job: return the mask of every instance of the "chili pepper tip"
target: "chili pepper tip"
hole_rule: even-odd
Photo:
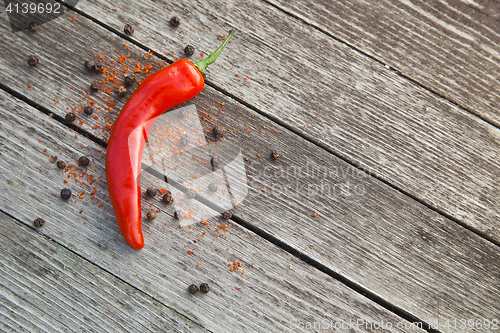
[[[211,64],[215,62],[220,54],[224,48],[229,42],[229,41],[235,33],[235,29],[231,29],[227,37],[221,45],[206,58],[195,62],[195,64],[200,72],[205,73],[206,73],[206,67]]]

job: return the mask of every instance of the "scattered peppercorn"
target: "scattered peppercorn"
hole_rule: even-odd
[[[148,188],[146,191],[147,196],[151,197],[155,197],[157,193],[157,189],[153,188]]]
[[[90,162],[89,158],[88,158],[85,156],[81,156],[78,161],[80,166],[85,167],[87,167],[88,166]]]
[[[84,67],[88,70],[92,72],[94,72],[95,68],[94,63],[91,63],[93,62],[87,60],[87,61],[84,62]]]
[[[37,30],[38,30],[39,26],[36,22],[30,22],[29,25],[29,30],[33,32]]]
[[[147,219],[151,221],[155,219],[156,217],[156,213],[155,211],[151,211],[147,213]]]
[[[132,25],[128,24],[127,23],[124,27],[124,32],[128,35],[132,35],[134,32],[134,27]]]
[[[232,211],[228,210],[224,212],[220,215],[222,215],[222,219],[227,220],[229,220],[232,216]]]
[[[210,183],[208,186],[208,190],[211,192],[216,192],[218,188],[217,187],[214,183]]]
[[[215,168],[219,167],[220,163],[220,161],[218,157],[215,156],[211,158],[211,164],[213,168]]]
[[[271,157],[273,160],[277,160],[280,156],[280,154],[278,152],[274,151],[272,151],[271,156]]]
[[[132,86],[136,81],[135,76],[131,74],[124,74],[124,84],[127,86]]]
[[[213,135],[217,138],[222,137],[223,135],[222,131],[220,127],[216,125],[216,126],[213,127],[212,131]]]
[[[90,90],[96,92],[100,89],[99,88],[96,82],[94,82],[90,84]]]
[[[29,66],[33,67],[37,65],[39,61],[37,57],[35,55],[31,55],[28,57],[28,61],[27,61]]]
[[[188,292],[191,294],[195,294],[199,291],[198,287],[194,284],[191,284],[188,288]]]
[[[206,283],[202,283],[199,288],[200,292],[204,294],[208,293],[210,290],[210,288],[208,284]]]
[[[51,156],[49,160],[51,163],[55,163],[57,160],[57,156]]]
[[[188,191],[186,193],[186,197],[189,199],[194,199],[192,198],[196,197],[196,192],[194,190],[190,189],[188,189]]]
[[[127,91],[127,90],[124,86],[119,86],[116,90],[116,92],[120,97],[124,97],[126,95]]]
[[[42,218],[38,218],[34,220],[34,226],[38,228],[43,226],[45,223],[45,222]]]
[[[88,115],[91,115],[93,113],[93,109],[92,106],[86,106],[83,108],[83,112]]]
[[[99,62],[95,62],[93,66],[93,71],[98,74],[101,74],[103,70],[103,65]]]
[[[172,27],[176,27],[179,26],[180,22],[180,20],[176,17],[175,16],[171,18],[169,22]]]
[[[70,198],[72,194],[71,190],[69,189],[62,189],[60,194],[62,199],[66,200]]]
[[[179,215],[177,211],[175,211],[173,215],[174,219],[179,219]]]
[[[65,118],[66,122],[70,123],[76,120],[76,114],[71,112],[65,115]]]
[[[66,167],[66,165],[64,161],[60,160],[56,162],[56,164],[59,169],[65,169]]]
[[[170,191],[168,191],[163,195],[162,200],[165,204],[171,204],[173,202],[173,198]]]
[[[193,46],[189,45],[187,45],[184,50],[185,55],[188,57],[192,56],[193,55],[195,50]]]

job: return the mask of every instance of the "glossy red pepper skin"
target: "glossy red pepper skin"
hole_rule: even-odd
[[[106,157],[106,177],[111,200],[122,235],[130,246],[138,250],[143,248],[144,242],[141,225],[141,186],[136,180],[140,179],[140,174],[135,177],[134,172],[140,173],[141,167],[141,160],[145,142],[143,131],[136,131],[142,127],[148,134],[152,124],[146,125],[148,121],[160,115],[170,109],[189,100],[198,94],[204,88],[204,79],[203,75],[196,66],[186,59],[181,59],[176,61],[171,65],[153,74],[143,81],[127,102],[114,122],[108,142]]]

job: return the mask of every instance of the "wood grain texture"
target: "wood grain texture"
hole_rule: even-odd
[[[469,6],[498,21],[500,20],[500,4],[498,1],[492,0],[458,0],[462,3]]]
[[[189,318],[213,332],[284,331],[332,331],[326,326],[311,328],[306,326],[328,319],[327,326],[342,321],[391,322],[395,325],[403,320],[338,282],[245,229],[228,225],[226,231],[218,228],[223,222],[217,218],[209,221],[211,225],[197,225],[180,229],[158,198],[143,201],[144,212],[148,211],[149,204],[162,209],[154,222],[142,222],[147,244],[143,250],[135,251],[128,246],[120,235],[110,204],[106,200],[106,183],[102,175],[104,165],[99,146],[84,137],[70,133],[66,127],[34,109],[0,91],[0,107],[5,117],[0,132],[9,137],[16,132],[28,141],[22,145],[23,169],[13,173],[20,195],[16,198],[9,193],[10,185],[5,182],[0,183],[1,209],[8,212],[28,225],[38,216],[48,221],[39,232],[113,275],[97,271],[93,279],[86,264],[77,265],[62,258],[68,251],[54,245],[44,245],[38,240],[29,241],[32,245],[15,245],[12,251],[42,251],[55,246],[58,250],[38,253],[51,268],[48,278],[57,273],[60,279],[53,278],[54,289],[69,288],[63,278],[67,272],[61,269],[61,263],[70,266],[70,271],[94,285],[112,285],[117,278],[140,290],[174,311]],[[79,155],[90,154],[91,160],[87,173],[95,175],[96,182],[90,186],[86,176],[78,176],[79,182],[48,161],[49,155],[55,155],[71,164]],[[12,327],[17,323],[28,330],[42,324],[34,318],[18,319],[32,307],[26,303],[19,303],[19,314],[10,313],[11,304],[2,299],[0,313]],[[212,289],[208,295],[189,295],[186,289],[190,283],[208,282]],[[75,195],[67,203],[58,198],[61,187],[70,187]],[[18,147],[11,140],[4,143],[3,155],[15,154]],[[103,303],[95,305],[98,311],[101,306],[118,313],[112,301],[103,297]],[[13,168],[12,159],[1,159],[0,164],[1,173]],[[24,228],[17,227],[15,237],[22,239],[34,237]],[[3,265],[10,265],[9,275],[22,273],[22,269],[9,261],[1,261]],[[424,332],[419,329],[391,328],[387,332]],[[242,268],[232,273],[227,265],[238,261],[242,263]],[[18,288],[9,298],[20,302],[22,288]],[[119,329],[120,320],[112,314],[107,318],[113,318],[117,323],[108,322],[111,328]],[[56,330],[59,324],[46,320],[44,328]],[[143,187],[154,184],[155,180],[143,176]],[[112,287],[115,293],[124,293],[121,282]],[[141,306],[137,309],[139,317],[145,316],[147,310]],[[88,194],[95,187],[95,196],[92,200]],[[82,290],[86,287],[75,282],[75,288]],[[68,307],[75,304],[68,298]],[[74,166],[74,171],[79,173],[80,168]],[[26,278],[37,279],[27,273]],[[366,332],[379,332],[367,328]],[[54,297],[47,295],[46,301]],[[129,307],[125,304],[116,307]],[[74,261],[83,261],[78,257]],[[165,309],[164,316],[169,316]]]
[[[98,0],[78,2],[78,9],[117,31],[122,31],[125,22],[137,27],[132,38],[146,47],[172,58],[181,57],[183,48],[189,43],[206,55],[218,43],[213,39],[233,27],[238,28],[237,36],[211,70],[209,77],[213,83],[254,106],[271,118],[282,123],[407,193],[500,243],[500,194],[496,185],[500,180],[499,158],[500,131],[453,104],[418,86],[377,62],[275,8],[260,1],[206,1],[170,3],[139,1],[130,4],[124,0],[110,3]],[[356,8],[361,12],[354,20],[369,32],[376,22],[394,22],[395,28],[383,25],[384,29],[366,37],[362,29],[352,29],[353,24],[345,25],[344,16],[355,15],[352,9],[347,9],[334,19],[326,16],[322,23],[331,21],[345,28],[335,28],[336,37],[342,30],[358,43],[375,44],[381,49],[378,53],[391,58],[382,60],[418,81],[418,76],[406,72],[392,58],[409,63],[408,70],[418,71],[427,78],[440,82],[460,97],[459,102],[477,100],[470,107],[476,111],[485,105],[494,121],[499,88],[495,72],[499,62],[494,52],[499,36],[491,34],[489,23],[479,18],[469,27],[455,27],[453,18],[444,18],[428,5],[421,5],[423,9],[410,11],[405,5],[370,5],[366,3]],[[170,28],[167,23],[171,15],[178,15],[183,20],[179,29]],[[394,35],[411,36],[397,45],[386,42]],[[438,22],[452,30],[452,39],[443,37]],[[438,9],[466,20],[453,10],[442,5]],[[311,10],[320,7],[332,6],[322,2],[311,4]],[[340,2],[328,15],[333,15],[343,6]],[[292,2],[288,6],[307,6],[304,2]],[[464,34],[476,40],[471,47]],[[436,17],[427,18],[425,10],[431,11]],[[419,26],[410,15],[420,18]],[[463,15],[472,15],[468,6]],[[370,20],[365,19],[364,13],[371,13]],[[432,85],[433,90],[445,89]]]
[[[196,104],[224,126],[231,128],[231,123],[240,124],[230,136],[241,147],[245,147],[245,156],[251,159],[256,181],[252,181],[251,193],[244,211],[237,211],[248,221],[255,224],[328,267],[339,272],[390,302],[433,324],[440,318],[454,318],[460,313],[472,319],[481,316],[489,318],[498,313],[494,299],[489,296],[498,289],[496,273],[498,259],[495,247],[469,232],[370,177],[275,124],[207,87]],[[73,106],[74,100],[81,98],[78,92],[68,88],[84,80],[73,75],[58,80],[53,71],[42,68],[30,73],[25,83],[32,82],[37,90],[33,92],[15,80],[8,81],[17,89],[56,114],[64,115],[65,106]],[[88,50],[109,55],[124,44],[123,40],[110,38],[108,33],[77,15],[73,40],[82,43],[88,38],[101,41],[100,51],[93,51],[91,43]],[[292,154],[291,160],[282,159],[290,165],[284,176],[269,178],[277,169],[265,169],[269,152],[264,147]],[[107,249],[121,237],[113,223],[107,229],[100,225],[99,235],[107,240],[100,243],[100,248]],[[314,168],[332,170],[332,176],[309,175],[306,156]],[[54,44],[62,33],[55,22],[53,27],[45,26],[47,34],[52,34]],[[82,55],[75,49],[75,59],[70,68],[79,68],[84,59],[92,54]],[[57,104],[48,98],[51,90],[60,91],[60,95],[73,100],[61,100]],[[278,198],[257,196],[265,185],[271,186],[269,192],[276,191]],[[82,127],[99,134],[92,126],[99,123],[83,117]],[[72,239],[67,242],[85,253],[87,247],[79,245],[80,239]],[[91,220],[102,219],[102,213],[91,210],[86,212]],[[114,116],[97,109],[96,113],[101,119],[107,114],[112,120]],[[249,138],[240,131],[247,126],[252,130]],[[93,150],[91,156],[97,156],[96,163],[102,165],[99,152]],[[436,121],[442,122],[435,109],[429,111]],[[61,52],[70,56],[71,51],[58,44],[54,49],[61,47]],[[91,255],[91,260],[108,260],[100,255]],[[270,129],[276,129],[280,135],[276,142],[270,139],[277,133]],[[145,235],[147,239],[156,239],[157,233]],[[310,216],[316,210],[321,218],[315,219]],[[63,57],[62,68],[71,62]],[[42,48],[49,60],[52,53]],[[69,69],[61,68],[58,72],[71,73]],[[67,134],[58,141],[66,141],[71,135]],[[410,98],[419,91],[406,92]],[[105,216],[111,220],[113,215],[110,210]],[[38,145],[37,140],[31,140],[28,145]],[[53,231],[60,237],[68,237],[58,231]],[[315,188],[323,189],[323,193],[314,192]],[[140,53],[130,44],[133,53]],[[75,212],[87,207],[83,205],[77,208]],[[258,152],[264,158],[255,159]],[[272,188],[273,183],[279,184],[279,188]],[[292,177],[297,171],[299,180]],[[117,108],[124,102],[117,100]],[[30,202],[24,201],[23,205],[28,206]],[[344,123],[353,122],[346,118]]]
[[[131,332],[135,331],[150,332],[166,331],[173,332],[207,332],[207,330],[156,301],[110,274],[43,236],[0,212],[0,278],[0,321],[5,324],[15,324],[5,331],[48,332],[64,331],[71,332],[81,331],[90,332]]]
[[[418,1],[394,0],[378,2],[362,2],[343,1],[334,3],[327,1],[300,1],[288,2],[280,0],[270,0],[270,2],[303,19],[388,65],[432,90],[465,107],[472,112],[499,126],[500,116],[498,109],[500,98],[500,87],[497,74],[500,67],[500,53],[498,53],[500,22],[478,11],[480,7],[493,16],[498,15],[499,3],[492,1],[471,1],[449,0]]]

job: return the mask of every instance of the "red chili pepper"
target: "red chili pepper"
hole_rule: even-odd
[[[144,241],[141,226],[141,190],[140,185],[137,181],[140,176],[142,154],[147,136],[153,124],[149,121],[170,109],[193,98],[203,89],[205,68],[215,61],[234,33],[233,29],[219,48],[208,57],[193,64],[188,59],[179,59],[169,66],[153,74],[146,79],[142,83],[131,96],[114,122],[108,143],[106,155],[106,170],[107,182],[111,200],[120,229],[125,240],[135,249],[143,249]]]

